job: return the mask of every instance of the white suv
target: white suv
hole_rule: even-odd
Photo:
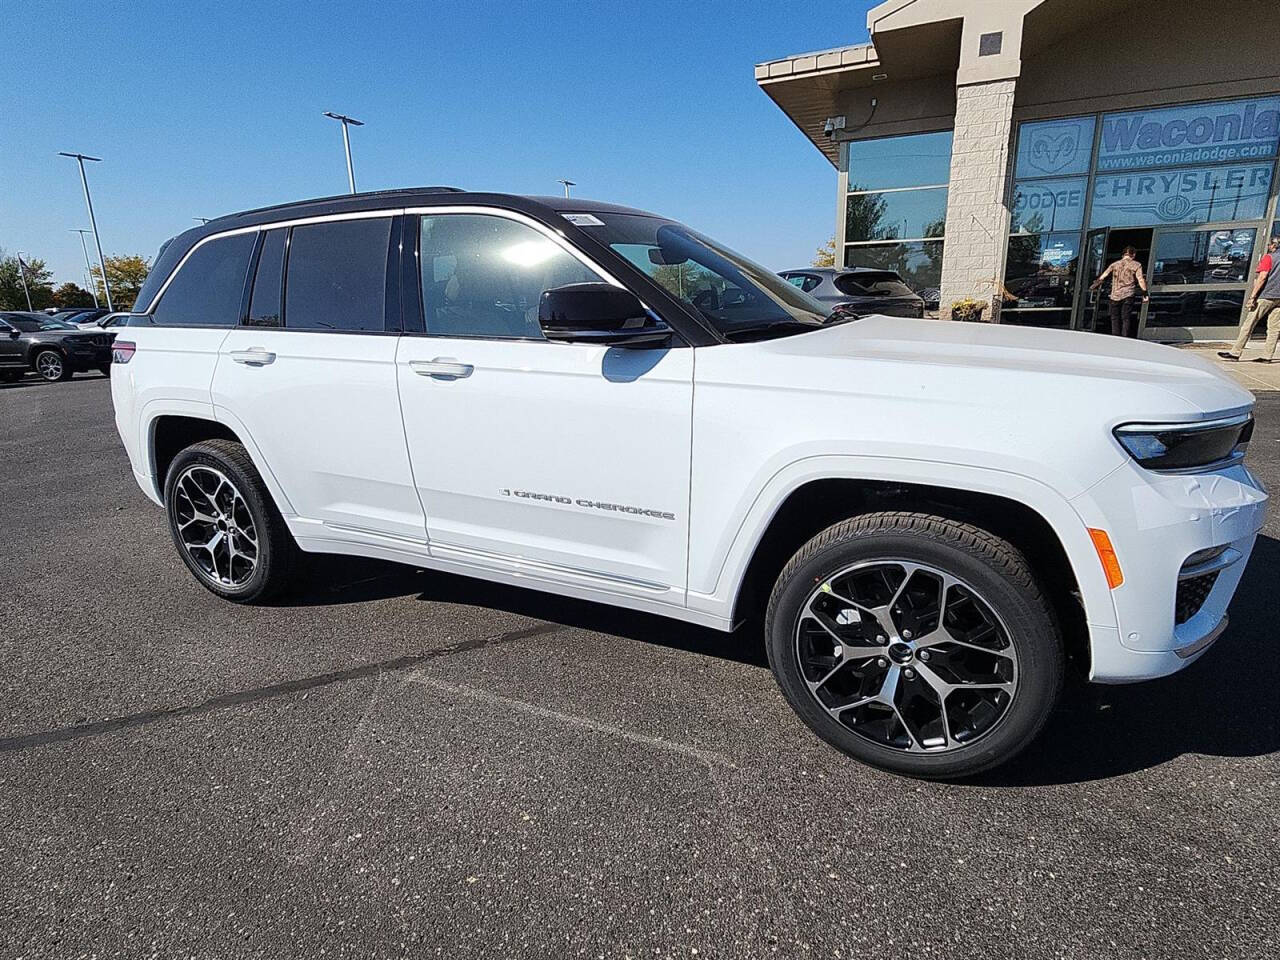
[[[1268,498],[1241,460],[1252,429],[1251,395],[1194,357],[1170,348],[1086,334],[830,313],[792,284],[677,222],[618,206],[429,188],[306,202],[220,218],[168,242],[115,344],[115,419],[141,489],[166,510],[179,556],[204,587],[231,601],[256,601],[285,586],[300,550],[385,558],[660,614],[727,631],[761,616],[771,666],[787,699],[812,730],[843,751],[882,768],[937,779],[971,774],[1007,759],[1036,736],[1055,703],[1069,661],[1096,682],[1126,682],[1169,674],[1191,663],[1221,634]]]

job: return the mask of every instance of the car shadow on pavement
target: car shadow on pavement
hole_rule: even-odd
[[[54,382],[45,380],[36,376],[25,376],[18,380],[10,382],[0,381],[0,391],[21,389],[31,387],[54,385],[63,386],[70,384],[93,382],[104,380],[110,380],[108,376],[97,373],[77,373],[67,380]]]
[[[1112,686],[1079,683],[1071,686],[1041,736],[1022,755],[1006,765],[969,782],[990,786],[1028,786],[1084,782],[1132,773],[1162,764],[1187,753],[1224,757],[1262,757],[1280,750],[1280,648],[1276,643],[1280,609],[1280,540],[1260,535],[1230,611],[1231,623],[1226,633],[1200,660],[1174,676],[1132,685]]]
[[[1260,535],[1232,607],[1230,629],[1200,660],[1175,676],[1138,684],[1111,686],[1072,681],[1040,737],[1021,755],[1001,768],[962,782],[989,787],[1024,787],[1085,782],[1124,775],[1159,765],[1187,753],[1227,757],[1257,757],[1280,751],[1280,648],[1276,643],[1280,596],[1274,585],[1280,577],[1280,540]],[[372,560],[342,557],[310,557],[306,588],[279,601],[282,606],[335,605],[414,595],[421,601],[477,607],[710,656],[768,669],[760,625],[748,623],[730,635],[661,617],[526,589]]]
[[[664,617],[458,575],[447,574],[384,561],[343,556],[313,555],[306,557],[305,587],[275,601],[278,606],[325,606],[365,602],[415,594],[418,600],[495,610],[570,627],[661,645],[759,667],[768,667],[759,627],[746,625],[729,634]]]

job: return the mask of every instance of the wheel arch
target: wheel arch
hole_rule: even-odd
[[[67,360],[68,353],[63,346],[55,342],[47,341],[35,341],[30,344],[27,350],[26,361],[28,366],[34,369],[35,359],[38,354],[46,350],[51,350],[59,354],[63,358],[64,364]]]
[[[1087,544],[1087,531],[1066,500],[1059,498],[1055,509],[1045,510],[1045,504],[971,485],[958,486],[933,482],[829,476],[808,479],[789,488],[753,535],[732,584],[731,615],[734,623],[758,618],[779,572],[801,546],[828,526],[855,515],[886,510],[917,512],[972,523],[1010,542],[1027,556],[1061,625],[1069,659],[1087,676],[1091,659],[1088,623],[1114,621],[1114,608],[1103,580],[1100,594],[1097,581],[1102,571],[1094,553],[1082,554],[1082,544],[1063,538],[1065,516],[1070,516]]]
[[[146,431],[149,467],[158,502],[163,503],[165,481],[170,464],[182,449],[204,440],[221,439],[233,441],[243,446],[262,479],[273,502],[282,515],[286,516],[292,513],[292,509],[252,439],[239,423],[226,422],[193,410],[182,412],[167,410],[156,413],[148,419]]]

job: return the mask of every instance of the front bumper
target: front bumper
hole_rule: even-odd
[[[1087,525],[1108,531],[1126,579],[1110,593],[1115,611],[1115,625],[1090,624],[1092,655],[1090,677],[1097,682],[1122,683],[1174,674],[1203,655],[1225,630],[1227,609],[1239,584],[1265,516],[1268,496],[1264,487],[1243,464],[1204,474],[1165,475],[1149,472],[1130,461],[1076,500],[1076,506]],[[1227,547],[1213,577],[1192,582],[1184,575],[1184,565],[1194,553],[1216,547]]]

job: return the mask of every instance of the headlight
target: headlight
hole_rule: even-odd
[[[1254,422],[1251,413],[1239,416],[1200,423],[1174,425],[1128,424],[1115,428],[1114,435],[1127,452],[1144,468],[1155,471],[1177,472],[1224,466],[1242,460],[1252,434]]]

